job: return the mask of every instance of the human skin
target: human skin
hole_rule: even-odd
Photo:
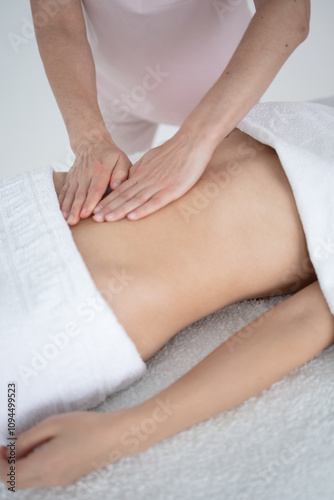
[[[196,183],[207,166],[213,151],[259,100],[288,58],[307,37],[309,28],[310,0],[254,0],[256,11],[240,43],[220,77],[181,125],[176,134],[162,145],[149,151],[131,168],[131,163],[126,154],[117,147],[106,128],[98,105],[94,62],[86,34],[86,29],[80,0],[61,2],[46,24],[40,25],[38,15],[43,10],[41,0],[30,0],[37,41],[47,76],[66,125],[71,145],[76,157],[75,162],[69,171],[59,197],[62,212],[70,225],[75,225],[82,218],[89,217],[99,202],[108,185],[114,188],[117,181],[122,183],[101,205],[102,209],[95,213],[97,221],[109,214],[109,219],[114,221],[124,217],[139,219],[159,209],[185,193]],[[221,2],[216,1],[217,15],[228,15],[228,8],[238,8],[239,2]]]
[[[315,274],[306,249],[305,238],[290,186],[274,149],[257,141],[237,128],[216,149],[207,170],[195,187],[180,199],[147,218],[133,223],[125,218],[114,225],[109,223],[98,224],[91,218],[71,228],[73,237],[96,284],[135,343],[145,361],[168,340],[185,326],[227,305],[246,298],[267,296],[274,288],[284,293],[291,291],[291,281],[295,285],[295,272],[305,276],[293,292],[315,280]],[[115,271],[134,277],[120,293],[108,293]],[[65,174],[58,174],[55,190],[60,190]],[[169,318],[162,322],[160,318]]]
[[[106,413],[92,412],[77,412],[49,417],[17,438],[17,488],[66,485],[96,469],[123,457],[140,453],[157,442],[245,401],[271,385],[330,345],[334,340],[333,317],[322,294],[307,250],[305,237],[290,186],[275,151],[236,129],[217,148],[206,171],[192,190],[150,217],[135,222],[124,219],[116,223],[97,224],[90,218],[71,228],[74,240],[98,288],[104,295],[145,361],[151,358],[177,331],[201,317],[229,304],[243,299],[281,294],[293,295],[232,336],[187,373],[158,394],[134,407]],[[114,285],[115,270],[132,278],[126,286],[114,293],[107,295]],[[146,421],[153,418],[157,425],[154,432],[142,432]],[[64,181],[64,173],[54,173],[54,180],[57,193]],[[4,456],[0,461],[0,476],[4,479],[8,466]],[[213,190],[214,181],[218,190]]]

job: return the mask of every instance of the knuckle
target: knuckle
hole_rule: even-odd
[[[82,202],[86,197],[86,191],[78,190],[76,193],[74,201],[74,204],[77,204]]]
[[[99,161],[95,162],[92,168],[93,174],[94,175],[99,176],[103,175],[109,170],[105,164],[105,163]]]
[[[127,192],[123,192],[119,194],[118,199],[119,201],[124,202],[128,200],[129,198],[129,194]]]
[[[74,193],[78,190],[79,186],[79,185],[78,181],[74,180],[76,181],[72,181],[67,190],[67,194],[71,194],[70,195]]]
[[[135,196],[135,200],[141,203],[142,203],[146,202],[148,197],[147,194],[143,193],[139,193]]]
[[[175,187],[173,186],[169,187],[169,188],[164,190],[162,194],[162,196],[164,199],[168,199],[170,201],[176,200],[178,198],[183,195],[185,191],[180,186],[176,185]]]
[[[156,195],[151,199],[151,202],[155,205],[159,205],[165,202],[167,198],[167,194],[165,193],[160,193]]]
[[[75,174],[77,175],[73,176],[73,182],[75,179],[75,181],[84,179],[90,176],[90,174],[91,170],[89,165],[86,162],[84,163],[81,162],[81,164],[77,166],[77,168]]]
[[[94,177],[99,179],[104,178],[109,178],[113,170],[114,166],[114,162],[107,162],[107,161],[102,164],[99,164],[95,166],[92,170],[91,177]]]
[[[152,198],[151,202],[152,204],[152,205],[156,206],[161,205],[164,201],[162,197],[160,196],[159,196]]]
[[[77,203],[76,205],[73,204],[70,211],[70,215],[76,219],[78,217],[81,210],[80,211],[80,207]],[[73,223],[73,220],[72,221]]]
[[[69,182],[66,181],[63,186],[60,192],[60,194],[65,194],[69,188],[70,186]]]
[[[117,164],[117,165],[126,169],[127,171],[130,167],[131,169],[132,164],[128,157],[123,152],[119,157]]]
[[[127,178],[130,169],[126,167],[118,166],[113,170],[112,175],[113,179],[116,180],[123,180]]]
[[[71,197],[67,196],[65,196],[62,202],[62,207],[67,207],[71,205]]]
[[[68,196],[66,196],[62,204],[62,207],[68,209],[72,206],[72,197]]]
[[[101,196],[101,198],[105,191],[105,187],[100,185],[95,184],[90,186],[87,193],[87,197],[97,196]]]

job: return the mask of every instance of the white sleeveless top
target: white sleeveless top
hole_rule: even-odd
[[[88,36],[92,49],[96,67],[98,92],[99,96],[112,102],[119,119],[123,113],[125,120],[127,114],[159,123],[163,122],[179,126],[221,74],[239,43],[248,25],[252,15],[246,0],[83,0]]]

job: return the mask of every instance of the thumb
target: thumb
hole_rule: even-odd
[[[120,155],[112,172],[110,180],[110,186],[113,190],[115,188],[128,178],[129,174],[129,171],[132,165],[132,164],[128,157],[124,154]]]

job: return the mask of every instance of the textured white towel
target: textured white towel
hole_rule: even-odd
[[[298,210],[306,237],[309,254],[317,275],[321,289],[333,315],[334,313],[334,108],[323,104],[295,102],[270,102],[257,104],[239,124],[238,128],[261,142],[270,146],[276,150],[292,188]]]
[[[106,396],[130,384],[145,372],[146,366],[133,343],[96,287],[76,247],[69,228],[60,211],[52,177],[52,168],[48,166],[1,182],[0,187],[0,429],[0,442],[5,443],[7,423],[7,383],[16,382],[16,430],[21,431],[51,414],[90,408],[104,400]],[[127,285],[127,274],[115,273],[115,290]],[[112,290],[106,290],[110,297]]]

